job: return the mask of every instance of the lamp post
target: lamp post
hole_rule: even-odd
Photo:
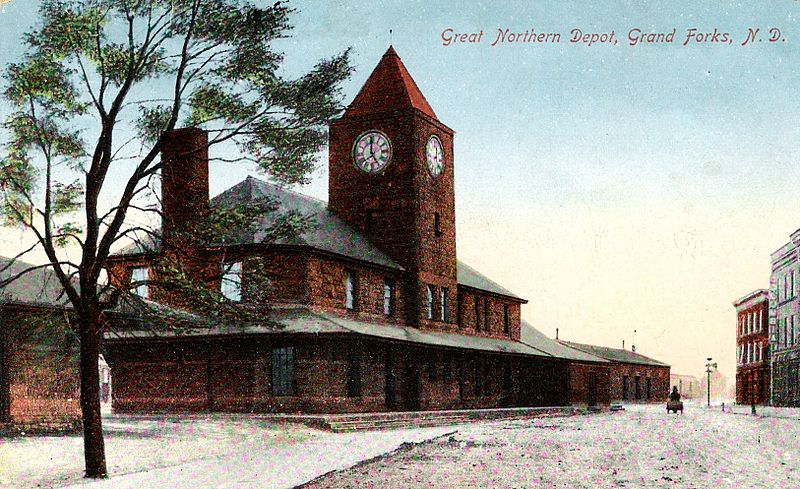
[[[717,368],[717,362],[711,363],[712,358],[708,356],[706,365],[707,381],[707,406],[710,407],[710,386],[711,388],[710,378],[711,368]]]

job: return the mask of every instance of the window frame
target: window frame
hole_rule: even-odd
[[[481,330],[481,303],[480,298],[477,294],[474,298],[474,302],[475,330],[480,333]]]
[[[223,297],[234,302],[242,302],[242,275],[243,263],[241,259],[236,261],[224,262],[221,265],[220,292]]]
[[[349,268],[345,270],[345,308],[349,311],[356,311],[358,306],[358,278],[355,270]]]
[[[490,314],[491,314],[489,298],[485,297],[483,301],[483,310],[484,332],[491,332]]]
[[[130,285],[132,285],[136,282],[141,282],[134,287],[132,291],[134,295],[143,299],[149,299],[149,267],[145,265],[146,266],[135,266],[130,268]],[[136,277],[138,271],[143,271],[143,277]]]
[[[395,288],[394,281],[389,278],[384,278],[383,293],[383,311],[384,315],[390,317],[395,315]]]
[[[439,317],[442,322],[447,322],[449,318],[449,302],[448,298],[449,290],[447,287],[440,287],[440,313]]]
[[[434,301],[435,293],[434,286],[429,283],[426,287],[427,299],[427,304],[426,317],[429,321],[434,319]]]

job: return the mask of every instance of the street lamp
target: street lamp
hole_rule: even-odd
[[[717,369],[717,362],[711,363],[712,358],[708,356],[706,365],[707,381],[707,406],[710,407],[710,388],[711,386],[710,379],[711,368]]]

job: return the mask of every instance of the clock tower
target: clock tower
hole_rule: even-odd
[[[455,330],[457,322],[457,295],[453,155],[453,131],[441,123],[394,50],[391,46],[384,55],[344,114],[331,124],[329,152],[329,209],[379,247],[407,271],[407,279],[403,291],[408,307],[404,312],[409,325],[440,330]]]

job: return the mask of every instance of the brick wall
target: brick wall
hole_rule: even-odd
[[[329,208],[342,219],[363,234],[408,271],[404,288],[406,299],[405,313],[408,323],[434,329],[453,330],[458,316],[452,314],[447,321],[427,321],[426,284],[447,288],[453,296],[449,302],[455,305],[456,283],[455,213],[453,182],[453,152],[452,131],[438,121],[415,110],[406,110],[367,116],[345,117],[331,124],[329,159]],[[369,129],[385,133],[392,145],[392,161],[379,174],[366,174],[355,167],[351,152],[355,139]],[[438,136],[443,145],[445,165],[442,173],[435,179],[428,171],[425,159],[425,146],[431,134]],[[435,222],[437,214],[440,225],[437,233]]]
[[[77,423],[80,418],[79,395],[78,344],[69,330],[69,318],[63,314],[36,307],[0,307],[0,321],[3,325],[0,335],[0,405],[0,421],[29,426],[61,424],[69,426]]]
[[[471,289],[459,287],[458,298],[459,333],[516,340],[520,340],[520,303],[487,294],[483,294]],[[504,306],[508,306],[509,316],[509,335],[504,332]],[[488,302],[488,321],[487,323],[486,306]],[[476,314],[476,300],[478,307],[478,314]]]
[[[575,362],[569,362],[568,367],[568,403],[575,405],[589,405],[608,404],[613,398],[610,384],[612,376],[611,366],[606,364],[598,364]]]
[[[189,411],[294,412],[353,412],[395,410],[425,410],[519,406],[548,406],[565,404],[566,362],[407,346],[351,337],[320,338],[258,337],[246,339],[186,339],[130,343],[115,341],[108,346],[114,377],[113,406],[117,412]],[[273,395],[271,349],[291,345],[294,349],[295,393],[289,396]],[[357,390],[349,373],[355,363],[358,371]]]
[[[669,375],[670,367],[663,367],[633,364],[613,363],[611,373],[611,401],[646,402],[665,402],[671,389]],[[636,380],[638,376],[639,382],[639,397],[636,393]],[[647,386],[648,378],[650,383],[650,394],[648,398]],[[627,392],[623,385],[627,380]]]
[[[309,259],[308,285],[311,305],[319,310],[341,314],[346,314],[351,317],[367,321],[388,322],[399,324],[404,322],[403,312],[405,305],[405,292],[402,286],[404,274],[397,271],[379,269],[354,262],[347,262],[330,258],[315,256]],[[348,269],[354,273],[357,290],[354,310],[350,311],[346,308],[346,278]],[[394,310],[391,316],[384,315],[384,283],[387,278],[394,284]]]

